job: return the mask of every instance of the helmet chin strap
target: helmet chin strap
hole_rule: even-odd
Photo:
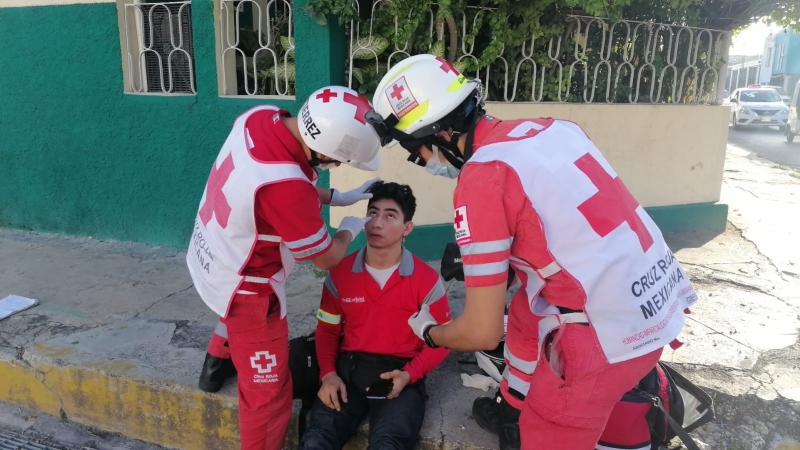
[[[309,164],[313,167],[318,167],[325,162],[323,162],[323,161],[318,158],[318,154],[314,151],[312,149],[311,153],[311,157],[309,160]]]
[[[449,163],[458,169],[461,169],[465,161],[462,158],[460,150],[458,149],[457,142],[461,134],[454,132],[450,141],[437,137],[435,138],[434,143],[439,149],[441,154],[446,158]]]
[[[311,149],[311,158],[309,159],[309,163],[311,167],[316,168],[321,166],[325,164],[334,164],[341,161],[331,159],[323,160],[319,158],[319,153]]]
[[[479,111],[474,117],[466,132],[466,138],[464,152],[462,153],[457,144],[462,134],[459,132],[453,132],[449,141],[436,136],[434,142],[440,149],[445,158],[455,167],[460,170],[465,163],[470,159],[473,153],[474,137],[476,126],[486,113]]]
[[[464,157],[465,162],[471,158],[473,154],[473,150],[475,133],[478,123],[482,120],[485,115],[485,111],[480,110],[475,116],[471,125],[465,142]]]

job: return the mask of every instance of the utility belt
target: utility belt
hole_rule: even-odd
[[[366,395],[370,386],[383,381],[380,377],[381,374],[397,370],[401,370],[413,359],[359,352],[342,352],[339,357],[337,363],[337,373],[342,380],[349,386],[358,390]],[[424,386],[424,378],[411,385]]]
[[[559,310],[561,314],[580,313],[584,313],[584,311],[582,310],[575,310],[563,307],[558,307]],[[571,322],[573,323],[581,325],[587,326],[591,325],[587,322]]]

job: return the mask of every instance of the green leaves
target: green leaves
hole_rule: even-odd
[[[294,55],[294,38],[292,37],[280,36],[280,44],[284,51],[286,52],[289,59],[293,59]]]
[[[389,41],[384,37],[377,35],[359,38],[356,42],[355,49],[353,53],[352,58],[356,60],[365,60],[374,59],[377,55],[381,55],[385,51],[389,44]]]
[[[443,58],[444,58],[445,54],[445,43],[442,41],[436,41],[432,46],[429,53],[438,57]]]
[[[277,65],[270,68],[266,70],[261,70],[260,73],[263,77],[270,78],[275,78],[277,72],[277,77],[279,81],[283,81],[287,79],[292,82],[295,81],[295,66],[294,62],[289,62],[285,63],[281,60]]]
[[[579,58],[585,60],[574,65],[576,72],[570,76],[574,55],[576,23],[567,19],[571,15],[604,17],[610,19],[606,32],[611,32],[611,25],[624,19],[720,29],[732,29],[765,16],[782,25],[800,28],[800,3],[796,0],[566,0],[382,0],[377,3],[354,0],[311,0],[306,9],[321,27],[327,25],[329,16],[337,16],[340,24],[346,24],[352,36],[359,36],[353,46],[352,73],[353,87],[367,96],[373,92],[386,68],[375,64],[377,58],[385,64],[389,54],[399,49],[390,59],[394,65],[407,55],[427,53],[452,60],[457,70],[470,76],[480,73],[486,84],[490,98],[501,99],[507,94],[509,98],[517,80],[515,101],[527,101],[533,98],[547,101],[568,100],[583,101],[584,84],[596,85],[595,101],[605,101],[606,87],[611,79],[610,101],[625,102],[629,92],[628,79],[622,76],[615,88],[617,73],[609,74],[605,68],[596,73],[590,69],[585,82],[583,67],[593,67],[600,59],[599,50],[602,46],[597,22],[592,25],[592,35],[582,45]],[[616,68],[621,62],[625,28],[617,25],[611,63]],[[661,49],[652,62],[658,76],[667,62],[666,50]],[[374,9],[376,16],[362,21],[358,13],[358,6]],[[680,70],[686,66],[686,54],[680,53],[676,60]],[[648,73],[640,91],[648,90],[654,78]],[[552,61],[550,52],[562,65],[562,73]],[[282,37],[279,43],[286,53],[289,47]],[[635,44],[637,55],[644,54],[640,44]],[[697,62],[702,65],[708,56],[700,55]],[[349,28],[352,20],[358,32]],[[281,65],[271,73],[281,73]],[[523,46],[529,59],[522,55]],[[580,31],[586,32],[585,22]],[[552,37],[553,47],[547,46]]]

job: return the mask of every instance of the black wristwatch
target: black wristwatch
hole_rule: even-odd
[[[430,335],[430,331],[435,325],[429,325],[424,329],[422,334],[423,338],[424,341],[427,346],[431,348],[439,348],[439,346],[434,343]]]

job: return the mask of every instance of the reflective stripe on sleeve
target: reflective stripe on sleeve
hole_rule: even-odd
[[[321,309],[319,309],[317,313],[317,318],[319,321],[333,325],[338,325],[341,321],[341,315],[334,315],[326,312]]]
[[[313,247],[300,251],[292,251],[292,254],[295,259],[302,259],[315,254],[323,250],[329,246],[331,242],[331,238],[329,234],[324,241],[317,245]]]
[[[488,254],[510,250],[512,239],[510,238],[492,241],[471,243],[460,247],[461,256],[468,256],[484,254]]]
[[[313,235],[306,238],[295,241],[285,242],[286,245],[289,249],[294,250],[310,245],[318,241],[324,237],[327,233],[327,228],[324,224],[317,233]]]
[[[506,260],[504,261],[491,263],[477,264],[464,264],[463,268],[465,276],[487,276],[501,274],[507,274],[510,261]]]

